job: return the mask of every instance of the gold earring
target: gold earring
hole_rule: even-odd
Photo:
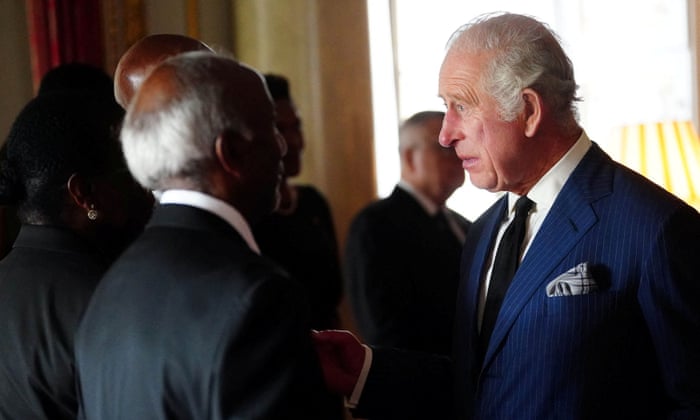
[[[99,214],[99,212],[98,211],[94,209],[94,204],[91,204],[87,214],[88,219],[94,221],[98,218]]]

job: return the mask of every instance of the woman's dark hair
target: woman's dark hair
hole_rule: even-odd
[[[53,92],[64,91],[83,91],[107,97],[113,97],[114,84],[111,78],[104,70],[89,64],[74,62],[60,65],[48,71],[42,78],[37,94],[40,95]]]
[[[283,76],[278,75],[274,74],[265,74],[264,76],[266,84],[273,100],[290,100],[289,81]]]
[[[73,173],[79,173],[84,176],[97,176],[110,173],[124,166],[118,140],[118,131],[125,111],[110,96],[88,91],[68,91],[63,89],[42,93],[28,103],[15,120],[3,149],[2,162],[0,166],[0,205],[17,205],[17,216],[22,223],[61,225],[60,215],[66,200],[67,182]]]

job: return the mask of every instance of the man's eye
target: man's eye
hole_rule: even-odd
[[[455,104],[455,109],[460,112],[464,112],[466,109],[464,105],[458,104],[456,106]]]

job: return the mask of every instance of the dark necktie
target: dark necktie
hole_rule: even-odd
[[[534,203],[524,195],[516,201],[514,218],[503,234],[496,255],[487,294],[482,321],[480,336],[480,345],[481,357],[485,355],[491,334],[503,300],[510,283],[518,267],[520,259],[520,253],[526,229],[526,223],[529,212]]]

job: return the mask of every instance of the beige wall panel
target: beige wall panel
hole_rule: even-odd
[[[222,49],[228,52],[232,52],[232,32],[234,29],[231,20],[231,0],[201,0],[198,2],[199,22],[199,38],[206,43],[217,50]]]
[[[365,0],[233,0],[234,51],[238,58],[264,72],[276,72],[287,76],[290,80],[292,93],[302,116],[307,145],[304,155],[303,169],[298,181],[316,185],[327,197],[332,209],[341,251],[350,221],[357,211],[376,197],[373,145],[373,123],[372,116],[367,15]],[[356,331],[353,318],[345,299],[340,308],[342,325]]]
[[[234,50],[238,58],[265,72],[276,72],[289,77],[293,94],[303,119],[307,144],[300,181],[314,184],[322,190],[331,203],[340,241],[342,247],[350,219],[363,206],[376,196],[373,167],[372,121],[366,2],[354,0],[288,0],[283,2],[274,0],[237,0],[233,2]]]
[[[0,93],[0,144],[4,143],[12,123],[19,112],[33,95],[26,13],[25,8],[25,2],[14,0],[0,0],[0,34]]]
[[[688,11],[689,43],[691,50],[692,80],[693,92],[693,122],[696,130],[700,131],[700,85],[699,81],[700,77],[700,30],[699,26],[700,20],[700,9],[699,0],[688,0]]]
[[[145,0],[144,5],[146,20],[146,30],[148,34],[161,33],[166,33],[187,34],[186,8],[186,4],[184,0],[180,1],[164,0]]]

